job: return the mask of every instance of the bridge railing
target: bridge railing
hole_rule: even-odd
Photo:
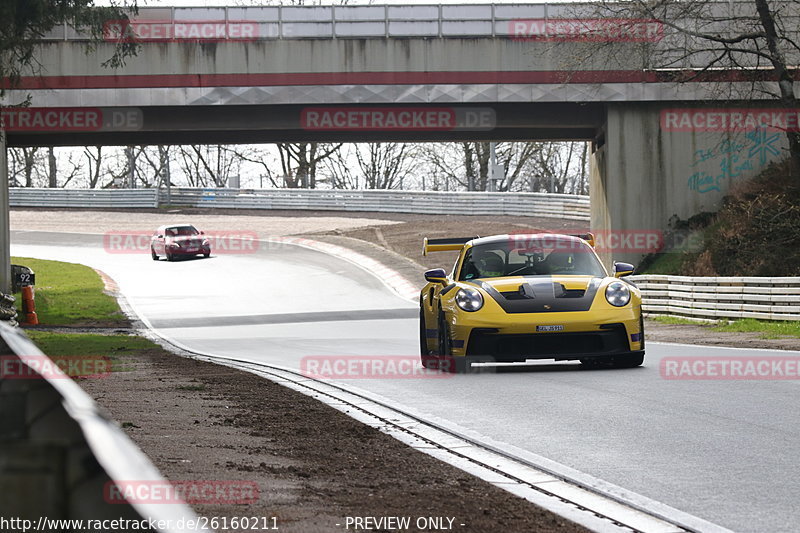
[[[513,34],[512,21],[524,19],[545,20],[551,18],[571,18],[583,6],[594,9],[590,3],[552,4],[544,3],[524,4],[479,4],[445,5],[430,4],[345,6],[265,6],[243,7],[141,7],[135,18],[136,22],[165,23],[214,23],[231,24],[231,32],[213,36],[221,40],[237,40],[245,38],[266,39],[317,38],[430,37],[508,36]],[[47,40],[83,40],[86,36],[65,23],[43,36]],[[253,23],[255,35],[241,35],[237,23]]]
[[[628,278],[642,290],[643,300],[643,309],[646,315],[673,315],[693,318],[712,319],[736,319],[749,318],[786,321],[800,320],[800,277],[696,277],[661,275],[639,275]]]
[[[662,16],[672,24],[635,17],[634,13],[619,15],[599,2],[440,5],[435,4],[332,6],[173,7],[141,7],[130,28],[143,41],[225,41],[303,39],[426,38],[468,38],[479,37],[566,41],[609,41],[653,44],[644,53],[645,63],[655,68],[677,69],[706,67],[714,57],[700,34],[727,36],[752,33],[753,15],[752,2],[740,0],[718,0],[702,3],[702,8],[685,13],[682,2],[667,6],[668,12]],[[65,22],[43,36],[45,41],[88,40],[89,36]],[[779,15],[789,38],[797,40],[800,9],[790,6]],[[740,54],[728,67],[758,67],[759,55]],[[122,26],[111,20],[109,36],[120,35]],[[790,47],[785,52],[790,63],[797,60],[800,54]],[[655,63],[650,60],[657,55],[663,58]],[[679,26],[692,31],[680,31]]]

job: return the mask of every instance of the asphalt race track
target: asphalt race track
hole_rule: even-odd
[[[492,439],[519,447],[736,531],[796,531],[800,518],[800,477],[796,449],[800,438],[799,381],[695,381],[662,379],[658,361],[667,356],[800,356],[800,352],[760,351],[649,343],[644,368],[587,371],[574,364],[543,364],[494,372],[430,379],[349,379],[350,384]],[[398,297],[375,277],[347,261],[293,245],[272,245],[247,255],[214,255],[209,259],[153,262],[147,254],[106,253],[101,235],[13,231],[11,254],[83,263],[104,271],[117,281],[128,301],[164,336],[197,350],[299,368],[304,356],[418,355],[417,304]]]

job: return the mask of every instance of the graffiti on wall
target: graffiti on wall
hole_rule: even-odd
[[[697,170],[690,175],[687,181],[688,189],[701,193],[726,190],[733,181],[746,173],[751,176],[753,170],[758,170],[781,155],[780,145],[782,134],[778,132],[770,131],[765,126],[747,132],[742,136],[726,139],[712,148],[706,148],[698,150],[694,153],[692,167],[696,168],[702,165],[713,170]]]

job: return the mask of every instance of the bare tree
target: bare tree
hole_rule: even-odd
[[[312,142],[312,143],[278,144],[278,148],[281,159],[281,166],[285,177],[292,177],[296,186],[302,186],[313,189],[317,187],[317,171],[321,163],[342,148],[342,143],[337,144]]]
[[[278,151],[284,187],[291,188],[316,188],[317,176],[317,170],[321,163],[341,148],[342,144],[310,142],[306,143],[280,143],[276,144]]]
[[[110,175],[107,169],[103,168],[104,159],[103,150],[104,146],[97,146],[95,147],[85,147],[83,152],[88,162],[88,169],[87,182],[88,188],[92,189],[100,187],[103,187],[102,179]]]
[[[41,149],[37,147],[30,148],[26,147],[8,149],[9,159],[9,180],[12,187],[34,187],[34,178],[39,176],[42,163],[42,159],[43,155]]]
[[[418,145],[406,143],[379,143],[363,143],[348,145],[347,149],[339,150],[324,161],[324,171],[329,174],[332,188],[347,189],[365,188],[370,189],[402,189],[406,180],[412,177],[421,164],[415,157],[418,150]]]
[[[180,166],[190,185],[194,187],[204,187],[208,186],[219,187],[226,187],[232,175],[238,175],[241,169],[242,159],[236,155],[236,151],[226,146],[220,145],[183,145],[178,147],[179,160]]]
[[[147,180],[151,186],[160,187],[164,183],[166,179],[171,179],[171,173],[169,168],[175,157],[176,150],[171,146],[159,145],[145,147],[141,154],[150,172],[152,172],[152,177],[148,177]],[[171,180],[169,185],[172,185]]]
[[[538,142],[497,142],[496,147],[497,160],[503,169],[503,174],[496,177],[495,191],[502,192],[527,190],[532,191],[547,191],[554,187],[557,191],[571,190],[570,182],[574,180],[574,143]],[[423,149],[425,159],[438,187],[440,179],[443,190],[489,190],[491,148],[489,142],[461,142],[459,143],[436,143],[425,145]]]
[[[625,2],[603,1],[595,4],[596,15],[609,18],[637,20],[648,19],[662,24],[666,29],[664,42],[650,43],[643,52],[645,67],[672,74],[671,79],[678,83],[697,80],[708,81],[718,80],[720,71],[732,71],[740,81],[749,80],[750,84],[720,82],[718,97],[743,100],[766,97],[777,100],[781,107],[796,109],[798,105],[794,80],[800,58],[800,33],[797,22],[800,12],[800,4],[795,0],[755,0],[744,2],[723,2],[704,0],[687,1],[669,0],[630,0]],[[792,176],[800,186],[800,132],[789,127],[785,133],[788,142]],[[595,50],[619,48],[618,43],[606,43]]]
[[[82,170],[82,166],[79,159],[73,151],[68,152],[67,160],[62,159],[61,163],[66,163],[67,171],[64,171],[64,165],[59,170],[60,164],[54,147],[47,147],[47,184],[48,188],[63,188],[70,184],[73,180],[81,174]]]

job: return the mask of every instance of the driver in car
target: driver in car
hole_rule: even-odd
[[[473,264],[474,264],[479,273],[479,277],[502,277],[505,273],[505,267],[504,260],[495,253],[489,252],[482,254],[473,260]]]

